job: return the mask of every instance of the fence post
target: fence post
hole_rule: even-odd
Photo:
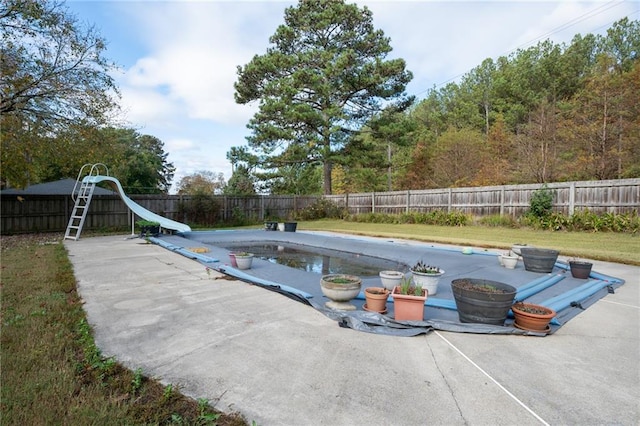
[[[452,188],[448,188],[448,194],[447,209],[447,213],[449,213],[451,212],[452,204]]]
[[[575,197],[576,187],[575,182],[571,182],[569,188],[569,200],[568,215],[570,216],[574,214],[575,208]]]
[[[410,211],[410,190],[407,190],[406,205],[406,213],[408,214]]]
[[[375,205],[375,192],[372,192],[371,195],[372,198],[371,199],[372,213],[375,213],[376,208]]]
[[[500,200],[500,216],[503,216],[504,214],[504,204],[505,190],[504,186],[501,187]]]

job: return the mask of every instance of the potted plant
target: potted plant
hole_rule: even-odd
[[[516,288],[507,284],[490,280],[471,278],[463,278],[453,280],[451,285],[460,321],[464,323],[480,323],[496,325],[504,325],[505,320],[512,305],[516,292]]]
[[[398,271],[386,270],[388,271],[380,271],[379,274],[383,287],[392,292],[394,288],[399,285],[404,278],[404,274],[402,272]]]
[[[381,313],[387,313],[386,304],[390,291],[383,287],[369,287],[364,289],[365,297],[366,302],[363,308],[364,310],[369,311]]]
[[[544,273],[548,273],[552,272],[559,254],[558,250],[530,247],[524,247],[520,249],[526,271]]]
[[[322,293],[332,301],[325,303],[325,307],[335,310],[354,310],[357,308],[349,302],[357,296],[360,292],[362,280],[358,276],[345,274],[329,274],[321,277],[320,283]]]
[[[556,312],[552,309],[539,305],[521,302],[517,302],[511,308],[515,318],[514,325],[519,328],[530,331],[547,332],[550,330],[549,322],[556,316]]]
[[[422,321],[424,318],[424,305],[428,295],[427,291],[418,284],[413,283],[411,279],[405,278],[400,285],[395,287],[391,295],[394,302],[394,318],[399,321]]]
[[[155,221],[140,220],[135,222],[140,230],[140,236],[142,237],[155,236],[159,235],[160,231],[160,223]]]
[[[264,222],[265,230],[268,231],[277,231],[278,229],[278,222],[276,221],[266,221]]]
[[[519,257],[515,254],[510,251],[501,255],[500,254],[501,259],[501,263],[505,268],[510,269],[515,269]]]
[[[251,268],[254,255],[252,253],[244,252],[237,252],[232,254],[234,258],[238,269],[245,270]],[[233,259],[232,262],[233,264]]]
[[[418,285],[427,290],[428,295],[432,296],[436,294],[440,277],[446,272],[437,266],[428,265],[421,261],[418,261],[410,270],[412,274],[412,278],[415,284]]]
[[[580,261],[576,259],[570,259],[569,264],[571,273],[574,278],[585,279],[589,278],[593,264],[590,262],[584,261]]]

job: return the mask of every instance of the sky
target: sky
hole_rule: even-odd
[[[254,55],[263,55],[269,46],[269,38],[283,22],[286,7],[297,5],[296,1],[191,0],[181,1],[67,0],[66,5],[81,23],[94,26],[107,42],[105,57],[116,63],[118,68],[112,75],[121,92],[122,121],[142,134],[152,135],[163,141],[167,158],[176,168],[172,190],[182,177],[201,171],[223,173],[227,182],[233,173],[225,155],[232,146],[244,146],[250,132],[245,126],[257,110],[257,104],[241,105],[235,103],[233,85],[237,78],[237,66],[245,66]],[[456,80],[488,58],[498,58],[548,39],[556,43],[569,43],[576,34],[604,34],[611,24],[624,17],[634,20],[640,19],[640,4],[637,0],[587,1],[568,0],[492,1],[433,1],[357,0],[359,7],[367,6],[372,12],[374,27],[383,31],[390,39],[393,50],[387,58],[403,58],[414,77],[405,91],[421,100],[431,90]]]

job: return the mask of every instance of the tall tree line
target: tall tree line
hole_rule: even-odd
[[[398,153],[391,161],[394,189],[399,189],[560,181],[627,178],[640,176],[640,23],[626,18],[613,24],[604,36],[578,35],[567,45],[544,41],[495,60],[487,59],[463,76],[460,81],[431,91],[402,118],[413,125],[397,144]],[[379,190],[384,188],[384,182],[378,182],[377,188],[356,187],[352,190]],[[387,140],[378,140],[381,157]]]
[[[119,109],[119,91],[110,73],[117,66],[105,57],[106,42],[94,27],[81,24],[68,10],[61,0],[0,0],[0,124],[2,144],[0,178],[1,186],[22,187],[27,185],[69,177],[75,178],[82,164],[99,162],[109,165],[112,175],[118,177],[127,191],[135,193],[151,193],[168,192],[175,168],[167,160],[162,141],[152,136],[139,134],[136,130],[117,124],[114,118]]]
[[[374,111],[359,128],[342,134],[340,148],[332,153],[331,181],[333,193],[415,189],[444,187],[640,177],[640,60],[640,22],[624,18],[611,26],[605,35],[576,35],[570,43],[557,44],[547,40],[496,59],[488,58],[457,81],[429,91],[424,98],[403,110],[398,104]],[[251,156],[246,148],[236,148],[228,156],[232,161],[244,164],[264,190],[276,193],[319,193],[324,177],[319,163],[293,161],[279,164],[262,155]],[[276,146],[280,138],[276,119],[264,120],[258,114],[250,124],[250,128],[262,123],[272,126],[270,132],[259,133],[267,147]],[[300,133],[294,145],[290,145],[275,159],[306,157],[305,146],[316,146]],[[282,100],[270,110],[277,115],[289,110],[294,116],[301,117]],[[249,149],[259,147],[255,137],[250,139]],[[289,51],[284,51],[278,58],[284,62]],[[350,68],[345,66],[341,75],[349,76]],[[270,64],[269,72],[276,73],[277,65]],[[260,84],[267,85],[269,80],[260,80]],[[260,170],[266,163],[268,171]]]

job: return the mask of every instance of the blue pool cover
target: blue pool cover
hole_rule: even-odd
[[[500,266],[496,251],[473,249],[471,254],[465,254],[461,247],[449,247],[404,240],[394,240],[318,232],[285,232],[256,230],[189,232],[178,235],[163,235],[150,241],[200,262],[206,267],[279,293],[313,307],[338,322],[340,326],[373,333],[403,336],[412,336],[429,332],[433,329],[469,333],[535,335],[544,336],[545,334],[515,328],[511,314],[503,326],[460,322],[450,285],[452,280],[459,278],[474,278],[498,281],[511,285],[517,289],[516,300],[538,304],[554,309],[558,314],[551,323],[549,334],[555,332],[565,323],[608,293],[614,292],[625,281],[593,271],[588,279],[575,279],[568,271],[568,264],[558,261],[551,273],[538,273],[526,271],[521,260],[513,271]],[[390,297],[387,306],[388,312],[384,315],[363,310],[363,293],[351,302],[358,309],[354,311],[335,311],[324,307],[327,300],[320,290],[320,274],[292,268],[256,258],[250,270],[240,270],[231,266],[226,246],[251,243],[291,244],[333,250],[339,253],[362,254],[396,262],[403,271],[420,260],[446,270],[439,283],[437,295],[428,297],[425,303],[424,321],[394,321],[393,301]],[[381,287],[380,278],[376,276],[362,277],[362,287]],[[209,249],[208,253],[195,253],[189,249],[195,245]]]

